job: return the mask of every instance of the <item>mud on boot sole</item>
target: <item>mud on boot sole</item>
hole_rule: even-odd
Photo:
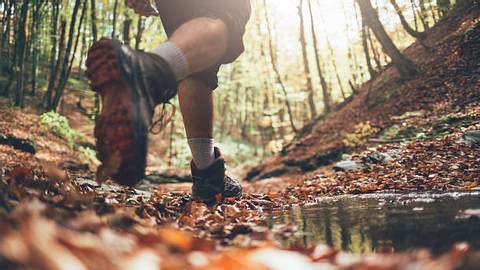
[[[146,164],[146,132],[139,128],[139,117],[138,98],[133,90],[119,64],[120,59],[119,52],[120,43],[112,40],[103,38],[94,44],[89,52],[87,62],[87,75],[91,81],[92,89],[101,96],[102,106],[101,111],[96,121],[95,134],[99,159],[102,163],[97,172],[97,179],[100,183],[110,177],[120,184],[130,186],[135,185],[143,178]]]

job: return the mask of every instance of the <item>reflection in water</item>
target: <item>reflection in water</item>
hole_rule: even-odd
[[[296,207],[285,213],[275,213],[270,221],[271,225],[278,224],[292,224],[296,225],[300,233],[285,241],[286,245],[294,244],[311,245],[323,243],[345,251],[360,253],[365,253],[385,251],[403,251],[408,249],[426,247],[437,253],[447,251],[454,243],[466,241],[476,248],[480,248],[480,219],[477,212],[470,209],[480,209],[480,193],[421,194],[411,194],[407,195],[393,194],[353,196],[346,196],[328,199],[316,206],[302,208]],[[476,213],[472,216],[469,212]]]

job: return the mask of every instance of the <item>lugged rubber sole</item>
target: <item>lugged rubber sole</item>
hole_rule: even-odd
[[[137,184],[143,178],[145,167],[145,156],[143,156],[139,147],[139,136],[134,128],[135,122],[139,120],[133,118],[139,114],[134,112],[135,108],[133,93],[131,87],[124,76],[118,64],[119,62],[114,43],[111,39],[102,38],[92,46],[88,54],[87,63],[87,75],[91,82],[92,90],[96,92],[101,96],[102,106],[101,111],[96,121],[95,133],[97,148],[97,155],[102,164],[97,171],[97,181],[102,182],[110,177],[120,184],[130,186]]]

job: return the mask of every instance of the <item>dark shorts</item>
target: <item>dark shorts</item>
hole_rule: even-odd
[[[204,82],[213,89],[217,88],[218,84],[218,79],[217,74],[221,65],[230,63],[237,59],[244,50],[243,37],[245,31],[245,27],[250,17],[251,9],[250,4],[250,0],[157,0],[157,5],[162,21],[163,25],[168,36],[169,36],[179,27],[186,22],[195,18],[204,17],[219,19],[223,20],[227,25],[229,36],[229,42],[227,51],[221,61],[216,65],[202,72],[193,75],[191,76]]]

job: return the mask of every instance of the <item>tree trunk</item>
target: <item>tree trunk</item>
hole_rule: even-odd
[[[268,37],[269,53],[271,64],[276,76],[276,79],[280,86],[284,95],[286,105],[292,130],[296,133],[298,132],[294,122],[292,109],[290,103],[288,99],[288,94],[286,90],[286,88],[281,78],[276,62],[275,52],[274,51],[272,39],[272,33],[267,8],[266,0],[263,0],[264,10],[264,14],[266,21]]]
[[[4,96],[8,96],[10,92],[11,85],[13,84],[15,74],[16,54],[14,51],[13,58],[14,59],[10,59],[10,49],[9,51],[10,43],[10,35],[11,21],[12,9],[14,9],[15,2],[14,1],[10,1],[9,3],[9,7],[7,13],[6,30],[4,34],[4,39],[2,39],[2,49],[1,53],[3,53],[4,46],[6,43],[6,47],[7,51],[5,53],[6,58],[10,60],[9,62],[10,64],[10,72],[7,83],[3,89],[2,90],[1,95]]]
[[[333,66],[336,78],[338,84],[342,95],[342,98],[345,99],[347,98],[345,89],[342,82],[335,58],[335,56],[333,48],[329,39],[327,38],[326,37],[327,44],[329,51],[332,66]]]
[[[93,42],[96,42],[98,39],[97,29],[96,20],[96,0],[91,0],[91,10],[90,8],[91,14],[91,22],[92,32]]]
[[[8,49],[9,41],[10,30],[12,10],[14,5],[14,1],[6,1],[5,4],[4,8],[5,7],[2,19],[2,38],[0,44],[0,56],[4,51],[5,46],[6,44]]]
[[[419,32],[411,28],[403,14],[401,9],[399,5],[397,4],[396,0],[390,0],[390,2],[393,6],[397,14],[398,15],[402,25],[408,34],[417,39],[417,40],[425,49],[429,49],[429,48],[424,42],[424,40],[426,36],[425,32]]]
[[[82,34],[81,32],[82,37],[81,42],[80,57],[78,65],[78,69],[81,71],[83,66],[84,60],[87,58],[83,57],[86,55],[88,43],[87,45],[87,37],[88,17],[86,17],[85,20],[85,22],[82,27],[83,27]],[[84,4],[87,5],[88,1]]]
[[[368,45],[366,37],[366,31],[364,35],[363,34],[362,30],[364,27],[364,22],[363,22],[361,14],[359,14],[359,10],[357,5],[355,1],[352,1],[354,13],[355,15],[355,21],[357,24],[357,28],[361,33],[360,37],[362,38],[362,47],[364,50],[364,56],[365,54],[365,48],[367,48],[367,53],[368,51]],[[366,76],[364,70],[364,65],[359,62],[357,58],[355,64],[359,73],[359,77],[354,76],[356,84],[361,84],[366,80],[365,78]],[[350,53],[352,55],[356,58],[355,53],[356,49],[355,50],[355,45],[351,45],[353,46],[349,47]],[[365,41],[363,41],[364,36],[365,37]],[[358,82],[356,79],[358,78]],[[368,57],[370,57],[369,54]]]
[[[37,4],[33,16],[33,20],[32,24],[33,26],[33,30],[31,34],[32,54],[32,66],[31,91],[31,95],[34,97],[37,86],[38,61],[39,42],[38,37],[40,30],[42,16],[41,9],[45,2],[42,0],[37,0]]]
[[[135,38],[135,49],[138,50],[140,49],[140,45],[142,40],[142,37],[144,29],[144,23],[143,19],[141,15],[138,15],[137,28],[137,30]]]
[[[137,28],[137,33],[135,36],[135,48],[136,50],[140,50],[140,44],[142,43],[142,39],[143,31],[145,27],[143,17],[140,15],[138,15]]]
[[[314,92],[311,73],[308,58],[307,46],[306,42],[305,33],[305,28],[303,12],[303,0],[299,0],[298,9],[298,14],[300,22],[300,40],[299,38],[302,54],[302,59],[304,70],[306,77],[306,85],[308,93],[308,101],[310,112],[311,118],[315,118],[317,116],[317,112],[315,104],[314,96]]]
[[[15,105],[23,108],[24,104],[24,76],[26,48],[26,27],[28,11],[28,7],[29,1],[24,1],[21,8],[21,12],[18,29],[17,46],[16,50],[17,60],[17,67],[18,71],[15,72],[17,81],[16,83],[15,100]]]
[[[414,22],[415,31],[419,32],[419,28],[417,14],[415,7],[416,6],[414,0],[410,0],[411,5],[410,6],[412,11]]]
[[[428,20],[428,14],[425,5],[425,1],[423,0],[419,0],[419,6],[420,10],[419,15],[420,15],[420,19],[424,27],[424,29],[425,31],[429,29],[430,27]]]
[[[74,63],[74,59],[77,51],[79,42],[80,42],[80,38],[82,35],[82,26],[84,25],[83,22],[84,21],[87,8],[88,0],[84,0],[84,4],[81,12],[80,19],[76,36],[75,40],[75,44],[73,48],[73,51],[70,62],[69,67],[67,78],[69,77],[71,69],[72,69]],[[83,58],[83,54],[82,53],[80,59],[82,59]]]
[[[117,16],[118,4],[118,0],[115,0],[114,3],[113,14],[112,29],[112,33],[111,37],[113,40],[116,36],[116,30]]]
[[[310,17],[311,29],[315,59],[318,75],[319,76],[322,89],[323,100],[324,106],[324,112],[327,113],[331,112],[331,101],[330,90],[326,82],[325,78],[321,64],[318,46],[318,42],[316,32],[312,9],[311,6],[311,2],[312,1],[308,0],[309,16]]]
[[[123,40],[126,45],[130,46],[130,27],[132,23],[132,19],[127,16],[129,15],[127,15],[124,21],[123,28]]]
[[[438,19],[437,14],[436,14],[434,5],[430,2],[429,4],[430,8],[430,12],[431,12],[434,23],[435,25],[438,21]]]
[[[69,29],[69,33],[65,53],[63,58],[63,62],[61,67],[61,71],[58,84],[55,90],[55,95],[52,103],[49,109],[51,110],[55,110],[59,104],[62,95],[70,72],[71,67],[70,62],[71,64],[70,55],[71,55],[74,42],[75,30],[77,16],[80,6],[80,0],[76,0],[72,14]],[[83,18],[83,11],[80,20],[79,29],[81,26],[81,22]],[[74,57],[75,52],[74,50],[73,57]]]
[[[410,79],[414,77],[418,74],[418,70],[414,63],[409,59],[402,54],[396,46],[388,35],[386,31],[380,21],[377,13],[372,6],[369,0],[356,0],[356,1],[360,8],[362,15],[366,24],[374,33],[378,40],[382,45],[383,49],[387,55],[391,58],[393,63],[399,71],[401,78],[405,80]]]
[[[382,66],[380,58],[380,54],[377,49],[374,42],[371,34],[371,30],[367,27],[365,27],[366,34],[367,40],[367,49],[370,48],[373,55],[373,59],[375,62],[376,66],[376,70],[380,70]]]
[[[367,66],[371,79],[375,78],[376,77],[378,73],[377,72],[373,67],[371,58],[368,45],[367,32],[368,29],[367,28],[365,24],[362,19],[362,45],[364,52]]]
[[[52,2],[53,7],[52,8],[51,35],[51,42],[52,46],[50,54],[50,71],[49,80],[46,92],[43,99],[42,104],[45,109],[49,108],[51,103],[53,89],[55,88],[58,71],[59,61],[63,48],[66,24],[66,20],[62,20],[60,30],[61,36],[59,49],[57,54],[57,45],[58,41],[57,36],[58,30],[57,32],[59,17],[59,2],[60,1],[56,0]]]

